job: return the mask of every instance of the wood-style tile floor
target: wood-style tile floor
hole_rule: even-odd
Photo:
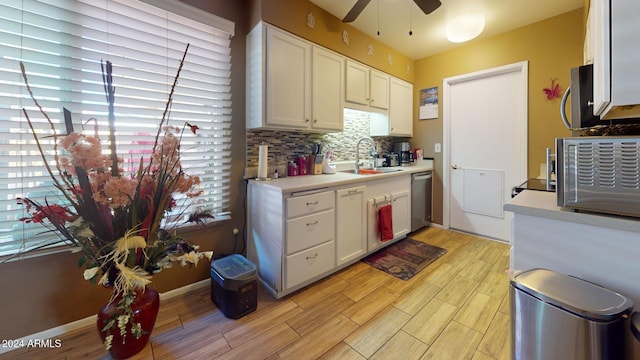
[[[163,301],[150,343],[135,359],[385,359],[416,359],[459,360],[510,359],[510,326],[508,288],[509,245],[465,234],[433,228],[428,228],[411,235],[415,239],[445,248],[449,251],[409,281],[399,280],[360,261],[333,275],[282,299],[276,300],[260,289],[257,310],[237,320],[228,319],[212,304],[208,286],[185,295]],[[23,349],[0,355],[0,359],[110,359],[109,355],[103,350],[95,327],[91,326],[60,336],[62,347],[55,349]]]

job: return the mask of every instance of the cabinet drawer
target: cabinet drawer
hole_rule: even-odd
[[[287,220],[286,237],[286,255],[292,254],[310,247],[327,241],[334,240],[335,234],[335,211],[333,209],[305,216],[290,220]]]
[[[287,256],[285,260],[285,288],[288,289],[334,268],[335,266],[335,242],[331,241],[293,255]]]
[[[309,214],[329,209],[333,209],[335,201],[334,192],[330,191],[325,192],[301,196],[292,197],[287,199],[287,218],[293,218],[302,215]]]

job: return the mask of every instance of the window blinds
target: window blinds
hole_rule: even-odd
[[[233,24],[221,18],[222,30],[135,0],[0,0],[0,255],[39,245],[55,236],[39,224],[24,224],[18,220],[26,215],[15,199],[23,196],[42,202],[62,203],[53,187],[21,109],[26,109],[46,149],[50,149],[51,141],[45,138],[51,131],[50,126],[35,107],[27,92],[21,76],[19,62],[24,62],[30,84],[35,96],[54,122],[58,133],[64,133],[63,106],[71,111],[75,129],[93,133],[97,124],[103,142],[108,138],[107,108],[100,63],[107,60],[113,63],[117,149],[126,164],[137,165],[141,155],[149,152],[183,53],[188,43],[189,50],[176,88],[169,118],[169,125],[181,127],[187,122],[200,128],[196,136],[186,130],[181,145],[182,163],[187,174],[201,177],[204,194],[196,199],[188,212],[210,208],[214,214],[224,213],[229,204],[230,150],[231,137],[230,46]],[[181,224],[182,216],[166,217]],[[163,5],[171,4],[171,0],[162,0]]]

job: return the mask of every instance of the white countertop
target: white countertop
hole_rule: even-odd
[[[600,214],[585,212],[577,212],[570,209],[563,208],[556,205],[556,193],[552,192],[528,190],[525,190],[516,196],[508,203],[504,205],[504,210],[519,214],[570,222],[590,225],[619,230],[635,232],[640,232],[640,218],[634,218],[614,215]]]
[[[276,188],[285,193],[311,190],[325,187],[329,187],[359,183],[398,176],[406,176],[416,172],[427,171],[433,169],[433,160],[419,160],[414,165],[406,166],[394,167],[394,169],[399,169],[399,171],[372,175],[368,174],[356,174],[338,171],[334,174],[310,175],[286,177],[263,181],[259,181],[254,179],[250,180],[252,186],[267,186]]]

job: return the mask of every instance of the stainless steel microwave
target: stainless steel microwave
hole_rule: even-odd
[[[636,135],[640,133],[640,118],[602,119],[594,113],[593,105],[594,101],[593,78],[593,65],[589,64],[570,69],[570,87],[568,87],[562,99],[560,107],[560,113],[562,120],[567,128],[572,131],[572,136],[607,135]],[[568,99],[570,99],[570,120],[566,113],[566,104]]]
[[[640,217],[640,137],[630,136],[598,136],[590,137],[556,138],[556,183],[557,205],[580,210]]]

